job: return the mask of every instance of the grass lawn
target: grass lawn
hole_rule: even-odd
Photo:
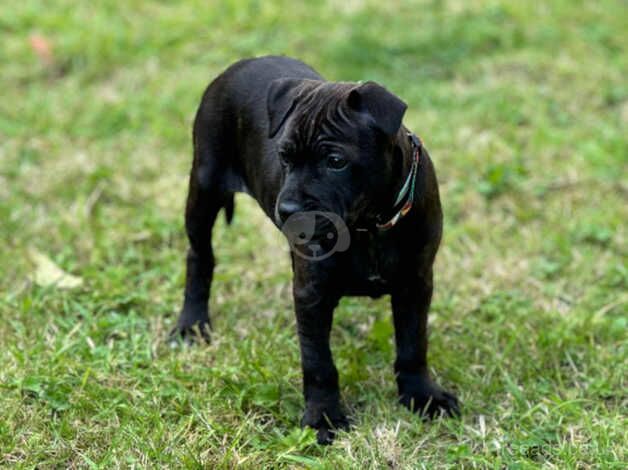
[[[628,466],[626,412],[628,280],[626,230],[628,215],[628,10],[624,1],[340,1],[306,2],[237,0],[174,2],[136,0],[99,2],[26,0],[3,3],[0,22],[0,467],[34,468],[94,467],[317,468],[622,468]],[[287,54],[304,59],[331,80],[378,80],[409,103],[405,123],[425,140],[437,168],[445,213],[445,235],[435,268],[435,292],[430,319],[430,361],[438,382],[457,393],[463,405],[463,418],[424,423],[397,404],[393,372],[394,349],[388,300],[345,299],[336,312],[332,340],[344,400],[356,427],[329,447],[316,446],[314,432],[298,428],[303,406],[298,346],[290,290],[290,267],[286,243],[249,197],[237,196],[234,225],[227,227],[221,219],[215,230],[217,266],[211,303],[215,331],[211,345],[172,348],[165,340],[180,308],[184,278],[183,210],[191,158],[191,123],[205,85],[235,59],[268,53]],[[50,283],[50,270],[55,266],[77,277],[63,279],[74,288]]]

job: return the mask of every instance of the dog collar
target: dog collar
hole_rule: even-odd
[[[379,230],[384,231],[388,230],[396,225],[400,219],[409,213],[413,206],[415,194],[415,187],[422,144],[421,140],[413,133],[408,132],[408,137],[412,145],[413,151],[413,158],[410,171],[402,187],[399,192],[395,202],[392,208],[398,207],[405,199],[405,202],[392,218],[386,222],[381,224],[377,222],[376,226]]]

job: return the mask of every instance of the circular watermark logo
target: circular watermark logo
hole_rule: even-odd
[[[281,230],[288,240],[291,250],[298,256],[304,259],[315,261],[323,260],[338,252],[346,251],[350,245],[350,235],[349,230],[341,217],[335,213],[322,211],[304,211],[292,215],[283,223]]]

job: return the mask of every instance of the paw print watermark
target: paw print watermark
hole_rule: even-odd
[[[349,230],[342,218],[335,213],[322,211],[305,211],[293,214],[283,223],[281,230],[288,240],[292,252],[304,259],[314,261],[321,261],[331,256],[335,253],[346,251],[350,245],[350,235]]]

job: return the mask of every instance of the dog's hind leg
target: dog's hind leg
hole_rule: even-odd
[[[186,230],[189,241],[189,248],[187,256],[185,290],[183,307],[176,326],[172,333],[173,336],[180,336],[193,341],[199,335],[208,342],[211,325],[208,305],[215,261],[212,244],[212,229],[219,211],[224,207],[228,222],[233,214],[233,193],[224,189],[222,163],[214,155],[203,138],[195,139],[195,156],[190,178],[185,218]]]

